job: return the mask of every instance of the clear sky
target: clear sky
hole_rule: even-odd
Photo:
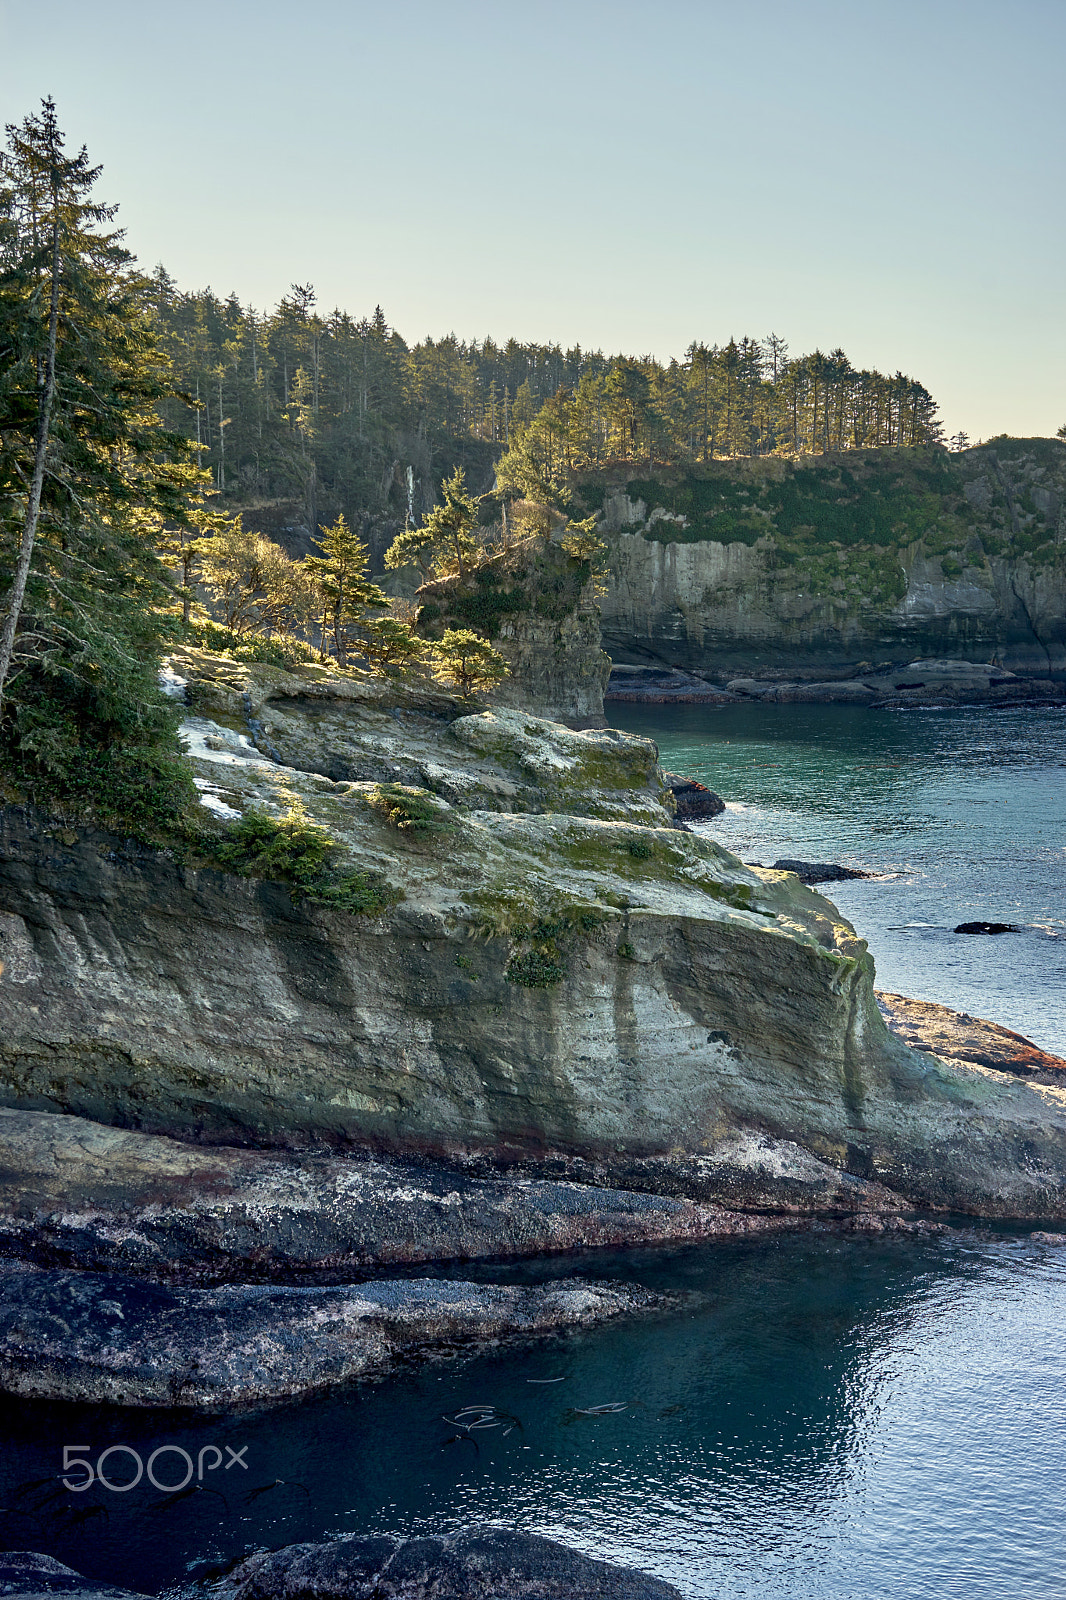
[[[303,7],[274,0],[0,0],[0,111],[17,121],[51,93],[69,138],[104,166],[101,197],[118,202],[130,245],[148,267],[162,260],[184,288],[209,286],[268,308],[296,281],[314,283],[321,308],[366,313],[378,302],[402,333],[533,339],[670,357],[691,342],[779,332],[794,353],[843,345],[854,364],[912,373],[938,398],[948,432],[1050,434],[1066,420],[1065,0],[523,0],[318,0]]]

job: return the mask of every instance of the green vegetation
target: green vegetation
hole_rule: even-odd
[[[457,824],[444,808],[425,791],[391,783],[378,785],[367,794],[367,804],[382,822],[400,832],[414,837],[436,835],[454,831]]]
[[[498,685],[508,673],[509,669],[504,659],[487,641],[471,630],[448,628],[439,642],[429,648],[434,676],[445,683],[453,685],[463,697],[490,690]]]
[[[436,464],[451,483],[461,467],[474,491],[489,488],[498,463],[499,482],[510,497],[565,499],[575,472],[610,464],[694,464],[753,456],[819,454],[873,446],[894,449],[939,438],[935,404],[915,378],[854,369],[841,349],[793,357],[777,334],[712,345],[695,339],[679,362],[534,343],[429,339],[410,346],[377,306],[369,317],[319,309],[312,285],[298,285],[270,312],[204,291],[183,293],[162,268],[155,278],[155,320],[188,402],[167,402],[167,421],[197,441],[221,499],[230,506],[285,506],[310,529],[337,512],[403,526],[403,556],[429,575],[434,559],[417,525],[433,508]]]
[[[516,953],[511,956],[504,975],[508,981],[529,989],[542,989],[556,986],[566,975],[566,970],[552,951],[535,948],[530,950]]]
[[[464,470],[460,467],[441,484],[442,501],[432,509],[420,527],[410,527],[396,537],[386,554],[386,566],[393,570],[409,564],[417,565],[424,579],[456,575],[462,579],[479,558],[481,547],[475,532],[479,524],[479,506],[466,488]]]
[[[303,898],[351,913],[379,914],[401,897],[380,878],[352,870],[337,869],[334,864],[338,848],[328,829],[309,817],[300,799],[294,799],[287,813],[278,819],[261,810],[250,811],[228,829],[226,837],[214,847],[214,858],[230,871],[289,883],[294,899]]]
[[[50,101],[18,128],[11,128],[0,161],[0,758],[11,790],[44,803],[91,810],[149,836],[176,823],[192,789],[175,752],[175,710],[159,693],[155,666],[176,625],[162,609],[169,601],[165,570],[153,547],[166,518],[180,523],[196,495],[199,478],[187,440],[164,427],[158,411],[173,391],[168,363],[152,328],[151,288],[110,226],[114,211],[91,198],[98,174],[84,153],[69,157]]]

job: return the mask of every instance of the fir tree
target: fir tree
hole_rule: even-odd
[[[159,285],[139,275],[112,224],[114,211],[91,198],[98,174],[83,150],[70,157],[51,100],[19,127],[9,126],[0,165],[0,694],[0,733],[10,766],[32,791],[39,780],[73,797],[109,792],[113,808],[128,804],[142,817],[167,806],[182,784],[166,752],[173,749],[173,710],[160,694],[155,673],[166,632],[166,573],[154,549],[164,516],[181,521],[197,474],[188,443],[162,426],[156,407],[170,391],[169,366],[151,331]],[[130,777],[139,760],[157,773],[155,786]]]

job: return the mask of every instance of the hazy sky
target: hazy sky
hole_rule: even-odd
[[[524,0],[322,0],[309,4],[207,0],[0,0],[0,110],[16,121],[52,93],[69,138],[104,166],[101,196],[119,202],[130,245],[148,267],[162,260],[184,288],[207,286],[270,307],[294,281],[314,283],[322,309],[383,310],[408,339],[428,333],[528,338],[670,357],[691,342],[778,331],[794,352],[843,345],[854,364],[912,373],[931,389],[950,432],[1050,434],[1066,419],[1065,0],[812,0]]]

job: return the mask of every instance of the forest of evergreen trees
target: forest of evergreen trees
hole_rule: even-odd
[[[421,516],[434,501],[437,484],[455,465],[464,465],[476,490],[490,488],[498,464],[502,484],[527,495],[551,494],[576,472],[618,461],[642,465],[705,462],[713,459],[922,444],[940,440],[935,402],[914,378],[853,368],[843,350],[792,357],[781,338],[731,340],[722,347],[693,342],[682,361],[622,356],[520,342],[463,342],[451,336],[409,344],[388,324],[380,307],[360,320],[338,310],[322,315],[311,287],[296,285],[269,315],[207,291],[183,293],[161,267],[154,278],[158,332],[174,363],[176,384],[191,402],[168,401],[166,423],[197,441],[218,490],[229,502],[282,497],[303,502],[310,527],[332,511]]]

